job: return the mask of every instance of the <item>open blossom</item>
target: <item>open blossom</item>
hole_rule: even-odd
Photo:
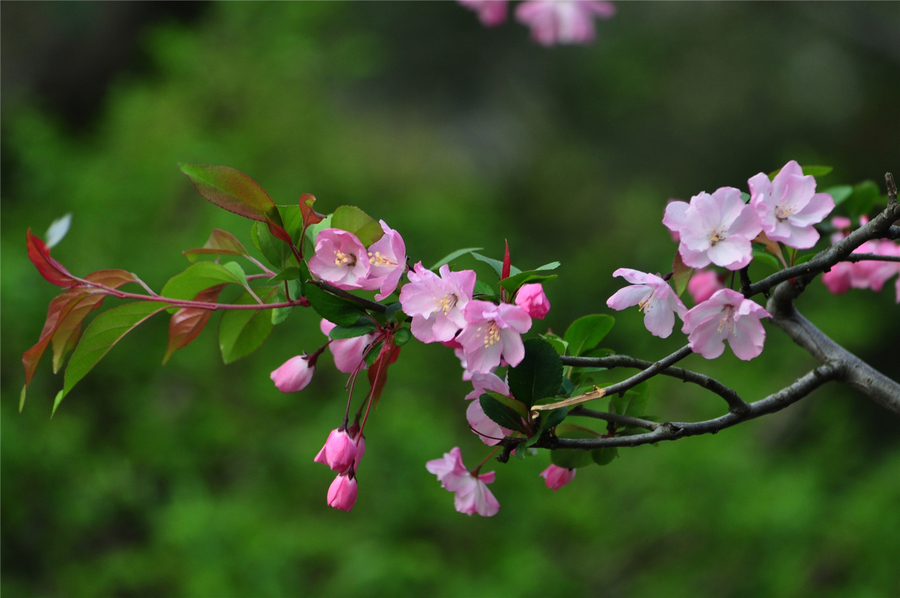
[[[426,469],[431,473],[436,475],[443,488],[455,493],[455,507],[457,511],[471,516],[473,512],[486,517],[494,516],[499,510],[499,503],[485,484],[493,483],[495,476],[494,472],[475,476],[466,469],[462,461],[461,452],[458,447],[454,447],[449,453],[445,453],[443,458],[426,462]]]
[[[468,369],[472,372],[489,372],[500,364],[501,358],[514,367],[520,363],[524,357],[524,345],[520,335],[530,330],[532,323],[531,317],[519,306],[504,303],[499,305],[486,301],[470,301],[465,310],[466,326],[456,339],[462,345]]]
[[[711,270],[704,270],[694,273],[687,285],[687,290],[691,296],[696,305],[708,299],[718,290],[724,288],[724,284],[717,273]]]
[[[351,437],[346,428],[342,427],[331,431],[325,444],[314,459],[314,462],[326,464],[333,470],[339,472],[346,472],[357,462],[358,450],[356,439]]]
[[[323,280],[341,289],[347,290],[358,289],[362,287],[361,283],[368,275],[370,271],[370,264],[366,249],[362,243],[353,233],[339,229],[331,228],[320,231],[317,236],[314,256],[310,259],[308,264],[311,272]]]
[[[466,323],[463,310],[471,299],[476,281],[475,271],[470,270],[451,272],[446,264],[439,269],[440,277],[422,266],[420,261],[408,274],[410,282],[403,287],[399,296],[403,312],[412,317],[411,332],[419,340],[425,343],[450,341]]]
[[[545,479],[545,483],[547,487],[555,491],[572,481],[576,474],[577,470],[573,469],[563,468],[552,464],[542,472],[539,475]]]
[[[678,232],[680,240],[679,251],[685,264],[693,268],[706,267],[710,262],[730,270],[738,270],[748,265],[752,258],[752,240],[763,230],[758,218],[752,207],[743,203],[739,189],[728,187],[717,189],[713,194],[702,192],[691,198],[690,203],[678,201],[668,203],[662,223],[673,232]]]
[[[619,268],[613,273],[614,277],[621,276],[632,285],[619,290],[607,300],[607,306],[613,309],[621,310],[636,304],[645,314],[644,320],[645,326],[653,335],[664,338],[670,335],[674,326],[676,312],[682,320],[686,312],[686,308],[667,282],[658,276],[626,268]]]
[[[532,318],[543,319],[549,311],[551,306],[547,297],[544,292],[541,283],[529,283],[521,286],[517,292],[515,298],[515,304],[523,308]]]
[[[458,0],[460,4],[476,12],[482,24],[489,27],[498,25],[505,21],[507,14],[507,0]]]
[[[335,479],[330,486],[327,493],[327,504],[334,508],[348,512],[352,509],[356,502],[358,490],[357,483],[354,475],[350,473],[341,473]]]
[[[301,390],[307,386],[311,380],[313,376],[315,368],[310,364],[306,355],[300,355],[292,358],[285,362],[282,366],[271,372],[270,377],[281,392],[296,392]]]
[[[763,230],[768,238],[798,249],[806,249],[815,245],[820,236],[813,225],[820,223],[834,208],[834,199],[828,193],[815,193],[816,183],[815,178],[810,175],[804,176],[799,164],[792,160],[786,164],[772,180],[763,172],[752,177],[748,182],[751,194],[750,204],[755,210],[759,218]]]
[[[608,19],[616,13],[616,7],[612,2],[596,0],[530,0],[517,5],[515,12],[516,19],[530,28],[534,39],[542,45],[591,43],[594,39],[595,35],[593,18]]]
[[[688,311],[684,318],[683,332],[689,335],[689,343],[692,350],[708,359],[718,358],[723,352],[726,338],[735,355],[741,360],[750,360],[761,353],[765,339],[765,331],[760,321],[761,317],[772,317],[764,308],[735,291],[725,288],[714,293],[711,298]]]
[[[375,337],[374,333],[346,339],[332,340],[329,344],[329,349],[333,355],[336,368],[341,372],[350,374],[367,367],[364,357],[364,349],[372,343]],[[336,325],[322,318],[319,328],[327,337]]]
[[[389,228],[383,220],[379,222],[385,234],[369,247],[367,253],[370,266],[368,277],[359,282],[364,290],[380,290],[375,296],[375,301],[381,301],[394,292],[403,273],[406,269],[406,253],[405,244],[401,236],[394,230]]]

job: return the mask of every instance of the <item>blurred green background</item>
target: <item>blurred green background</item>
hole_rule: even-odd
[[[459,445],[470,468],[487,453],[466,426],[459,362],[444,347],[411,345],[394,368],[382,402],[367,428],[367,456],[359,474],[360,500],[349,515],[324,505],[333,472],[311,461],[344,410],[343,378],[324,357],[312,385],[299,394],[279,394],[267,374],[285,360],[324,341],[313,314],[298,310],[254,354],[226,368],[218,355],[215,317],[201,337],[162,368],[167,322],[153,319],[127,337],[76,387],[50,421],[52,398],[63,383],[44,358],[20,416],[21,354],[37,341],[49,301],[58,293],[26,260],[25,229],[42,235],[53,219],[73,212],[73,229],[52,254],[77,275],[109,267],[134,271],[156,290],[188,265],[180,251],[203,245],[212,227],[228,228],[249,246],[249,223],[202,200],[175,163],[227,164],[252,176],[281,205],[313,192],[321,212],[352,203],[402,232],[411,260],[432,263],[453,249],[478,245],[497,258],[508,238],[514,262],[525,269],[558,259],[560,278],[545,285],[554,309],[533,329],[561,331],[581,314],[608,313],[604,300],[623,284],[610,276],[615,267],[667,272],[675,248],[660,221],[666,201],[729,185],[744,188],[750,175],[779,168],[788,160],[835,166],[819,188],[900,173],[900,4],[622,3],[614,20],[598,23],[598,42],[588,47],[541,48],[514,22],[489,31],[457,3],[2,3],[2,590],[9,597],[278,596],[815,596],[900,596],[900,421],[851,388],[832,385],[781,413],[709,436],[627,450],[611,466],[581,469],[573,483],[554,494],[538,478],[549,456],[494,465],[500,513],[491,519],[461,515],[423,463]],[[803,295],[798,308],[834,338],[896,379],[900,321],[892,290],[832,296],[817,282]],[[770,325],[766,351],[755,361],[687,359],[684,366],[714,375],[751,401],[763,398],[815,366],[814,360]],[[651,382],[651,410],[672,421],[714,417],[725,407],[713,394],[665,380]],[[621,352],[657,360],[685,342],[678,331],[665,341],[648,335],[637,311],[622,312],[605,344]]]

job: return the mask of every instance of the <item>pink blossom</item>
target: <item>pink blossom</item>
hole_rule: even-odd
[[[798,249],[806,249],[815,245],[819,238],[819,234],[813,226],[819,223],[834,209],[834,199],[827,193],[815,193],[816,183],[815,178],[810,175],[804,176],[798,163],[792,160],[788,162],[772,180],[763,172],[752,177],[748,182],[751,194],[750,205],[755,209],[766,236],[770,239]]]
[[[328,489],[327,498],[327,504],[334,508],[348,512],[352,509],[356,502],[358,489],[355,477],[352,473],[342,473],[337,476]]]
[[[447,265],[440,266],[440,277],[423,267],[419,261],[408,274],[410,282],[401,289],[400,300],[404,313],[412,317],[411,332],[419,340],[425,343],[450,341],[466,323],[463,310],[471,299],[476,279],[475,271],[469,270],[451,273]]]
[[[435,474],[445,489],[455,493],[455,507],[458,512],[465,513],[471,516],[474,513],[487,517],[495,515],[499,509],[499,504],[486,485],[494,482],[495,476],[494,472],[475,476],[465,468],[462,461],[461,452],[458,447],[454,447],[449,453],[445,453],[443,458],[426,462],[426,468],[430,473]]]
[[[613,273],[614,277],[621,276],[632,285],[619,290],[607,300],[607,306],[613,309],[620,310],[636,305],[645,313],[644,322],[646,328],[654,335],[665,339],[670,335],[674,326],[676,312],[682,319],[687,310],[680,299],[671,288],[668,283],[658,276],[620,267]]]
[[[552,464],[539,475],[545,479],[545,483],[548,488],[555,491],[559,489],[573,480],[578,470],[559,467]]]
[[[851,288],[852,274],[852,264],[848,262],[840,262],[832,266],[830,270],[822,274],[822,280],[828,289],[833,294],[842,294],[846,292]]]
[[[900,263],[888,261],[870,260],[855,262],[840,262],[834,265],[829,272],[823,273],[822,281],[833,294],[842,294],[851,288],[870,289],[877,292],[882,289],[887,280],[900,271]],[[872,254],[890,256],[900,256],[900,246],[888,240],[871,240],[865,242],[851,253],[858,254]]]
[[[350,374],[367,368],[364,357],[364,349],[372,343],[375,337],[374,333],[361,336],[345,339],[330,340],[329,349],[334,356],[335,365],[339,371]],[[336,325],[322,318],[319,328],[327,337]]]
[[[524,346],[520,335],[528,331],[532,324],[531,317],[519,306],[504,303],[499,305],[486,301],[470,301],[465,308],[466,326],[456,339],[462,345],[468,369],[473,372],[487,373],[500,364],[501,358],[514,368],[524,357]]]
[[[347,472],[356,461],[357,457],[358,449],[356,440],[349,435],[347,430],[344,426],[331,431],[325,444],[314,459],[314,462],[322,463],[327,465],[333,470],[339,472]]]
[[[523,308],[532,318],[543,319],[549,311],[551,306],[547,297],[544,292],[541,283],[523,284],[517,292],[515,298],[515,304]]]
[[[476,12],[482,24],[489,27],[498,25],[505,21],[507,14],[507,0],[458,0],[460,4]]]
[[[481,395],[487,391],[491,391],[506,396],[510,396],[508,385],[496,375],[491,373],[473,373],[471,377],[474,389],[464,398],[471,401],[466,413],[468,423],[472,429],[486,445],[492,446],[497,444],[504,437],[514,432],[502,427],[487,416],[484,412],[479,400]]]
[[[315,370],[314,366],[310,364],[306,355],[300,355],[290,359],[270,374],[270,378],[274,381],[276,387],[282,392],[296,392],[302,390],[308,385],[312,378]]]
[[[315,249],[315,254],[309,261],[309,270],[324,281],[344,290],[361,289],[361,281],[367,277],[370,271],[370,264],[366,249],[355,235],[346,231],[334,228],[321,230],[318,234]]]
[[[724,284],[717,273],[711,270],[704,270],[694,273],[687,285],[687,289],[696,305],[710,298],[715,291],[724,288]]]
[[[702,192],[691,198],[690,204],[679,201],[669,203],[666,209],[663,224],[680,235],[679,251],[685,264],[693,269],[707,266],[710,262],[730,270],[740,269],[748,265],[752,258],[751,242],[762,230],[758,217],[752,207],[743,203],[739,189],[724,187],[715,191],[712,195]]]
[[[379,222],[385,234],[369,247],[367,254],[370,265],[368,277],[359,282],[364,290],[380,290],[375,296],[375,301],[381,301],[394,292],[403,273],[406,269],[406,255],[405,244],[401,236],[394,230],[389,228],[383,220]]]
[[[739,359],[750,360],[761,353],[765,339],[765,331],[760,321],[761,317],[772,317],[765,309],[737,292],[726,288],[715,292],[711,298],[688,311],[684,318],[683,332],[689,335],[689,343],[692,350],[708,359],[714,359],[724,352],[724,341],[727,339],[732,350]]]
[[[530,0],[517,5],[515,12],[516,19],[530,28],[534,39],[539,43],[547,46],[557,44],[581,44],[593,42],[595,35],[593,17],[608,19],[616,13],[616,7],[612,2],[595,0]]]

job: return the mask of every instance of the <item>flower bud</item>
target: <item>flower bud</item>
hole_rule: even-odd
[[[543,319],[549,311],[551,306],[546,296],[540,283],[524,284],[518,291],[515,298],[516,305],[523,308],[532,318]]]
[[[308,356],[302,355],[290,359],[277,369],[270,373],[270,377],[274,382],[276,387],[282,392],[294,392],[302,390],[308,385],[312,378],[314,373],[314,366],[309,363]]]
[[[572,481],[576,474],[577,470],[564,468],[552,464],[542,472],[539,476],[545,478],[545,483],[548,488],[555,491]]]
[[[322,463],[327,465],[333,470],[340,473],[348,471],[354,463],[357,457],[358,450],[356,442],[347,432],[346,428],[342,427],[331,431],[325,444],[314,459],[314,462]]]
[[[327,498],[327,504],[332,507],[338,509],[348,512],[352,509],[356,502],[358,489],[355,477],[347,473],[341,473],[332,483],[328,489]]]

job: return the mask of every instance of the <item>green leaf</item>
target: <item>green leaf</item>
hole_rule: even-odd
[[[300,243],[303,226],[303,215],[299,205],[278,205],[278,209],[284,224],[284,228],[291,237],[295,244]]]
[[[473,292],[474,295],[481,295],[489,297],[495,297],[495,291],[493,287],[489,284],[481,280],[476,279],[476,280]]]
[[[307,284],[304,289],[306,297],[315,311],[323,318],[339,326],[354,326],[363,313],[360,307],[346,300],[333,295],[312,284]]]
[[[527,430],[522,420],[527,415],[523,405],[517,401],[503,396],[496,393],[487,392],[482,394],[479,400],[484,413],[493,421],[504,428],[515,430],[527,435]]]
[[[691,278],[694,272],[694,269],[685,265],[679,252],[676,252],[673,262],[673,272],[672,281],[674,285],[674,289],[677,296],[681,296],[686,289]]]
[[[871,212],[875,204],[881,200],[880,188],[872,180],[867,180],[858,184],[853,187],[853,194],[844,203],[851,219],[857,221],[861,215],[866,215]]]
[[[183,253],[188,260],[193,263],[200,257],[206,255],[227,255],[247,257],[249,255],[247,251],[240,241],[229,232],[219,229],[213,229],[212,233],[203,247],[184,251]]]
[[[336,340],[346,339],[360,337],[375,331],[375,326],[372,321],[366,318],[360,318],[357,323],[351,326],[335,326],[329,334],[329,338]]]
[[[409,342],[412,337],[411,333],[409,329],[404,327],[397,330],[394,334],[393,341],[395,346],[402,346]]]
[[[632,417],[641,417],[645,412],[648,400],[649,390],[648,382],[644,382],[620,395],[614,395],[611,401],[611,405],[616,413]]]
[[[251,229],[251,238],[254,245],[263,255],[269,263],[277,269],[281,269],[285,267],[286,261],[291,254],[289,247],[282,241],[274,236],[263,223],[255,223]]]
[[[546,341],[561,355],[565,355],[568,345],[566,341],[557,335],[552,333],[547,333],[539,336]]]
[[[580,449],[559,449],[551,451],[551,462],[559,467],[573,469],[586,466],[593,463],[591,451]],[[556,435],[560,438],[596,438],[601,436],[601,434],[592,430],[576,425],[563,423],[556,427]]]
[[[173,299],[192,300],[203,290],[224,283],[245,284],[247,279],[243,280],[231,270],[222,265],[212,262],[197,262],[189,267],[183,272],[171,278],[162,289],[160,294],[164,297]]]
[[[782,265],[777,258],[766,250],[752,249],[752,256],[754,261],[765,264],[771,267],[774,271],[778,271],[782,269]]]
[[[582,317],[571,324],[565,334],[565,340],[569,343],[570,355],[579,356],[597,346],[613,327],[615,321],[613,317],[603,314],[595,314]]]
[[[526,271],[509,277],[501,281],[500,284],[509,294],[514,294],[522,285],[532,283],[555,279],[558,275],[548,275],[538,274],[537,271]]]
[[[593,449],[590,453],[592,458],[595,463],[601,466],[611,463],[618,455],[618,447],[600,447],[602,448]]]
[[[562,378],[563,369],[560,357],[552,345],[541,339],[529,339],[524,342],[525,355],[522,361],[515,367],[508,370],[508,384],[512,395],[528,407],[532,406],[537,400],[555,395],[559,389]]]
[[[53,414],[62,400],[71,390],[118,341],[138,325],[150,317],[168,308],[170,304],[154,302],[135,302],[116,307],[99,314],[86,329],[68,364],[65,374],[64,387],[57,395],[53,407]]]
[[[354,234],[361,241],[363,245],[367,247],[381,238],[384,233],[379,223],[357,207],[353,206],[342,206],[336,209],[332,217],[332,227],[347,231]]]
[[[841,185],[830,187],[821,192],[831,195],[834,201],[835,207],[837,207],[848,199],[853,194],[853,187],[849,185]]]
[[[470,254],[478,260],[490,265],[497,275],[499,280],[502,276],[503,261],[493,259],[477,253],[473,252]],[[522,272],[514,266],[510,266],[510,276],[514,276]]]
[[[224,313],[219,325],[219,343],[224,363],[229,364],[249,354],[255,350],[265,341],[273,327],[272,316],[266,309],[249,309],[247,310],[229,310]],[[256,301],[249,293],[245,292],[234,303],[239,304],[256,304]]]
[[[449,254],[440,260],[428,269],[433,271],[439,269],[442,265],[447,264],[461,256],[477,251],[484,249],[474,247],[472,248],[460,249]]]
[[[301,272],[299,268],[295,267],[286,268],[268,280],[270,283],[283,281],[288,280],[300,280]]]

